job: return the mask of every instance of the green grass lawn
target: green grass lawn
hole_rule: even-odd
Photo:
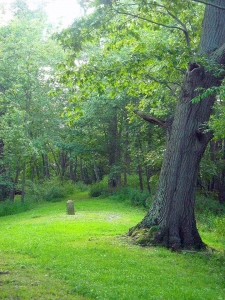
[[[224,255],[218,253],[208,254],[175,253],[159,247],[143,248],[131,244],[124,234],[145,215],[145,211],[140,208],[131,207],[124,203],[110,199],[88,199],[85,194],[74,195],[76,213],[73,217],[66,215],[66,202],[52,203],[43,204],[30,211],[12,216],[0,217],[0,224],[1,231],[0,240],[0,299],[72,299],[139,300],[144,299],[181,300],[188,299],[221,300],[225,299]],[[213,244],[213,232],[204,232],[206,238]],[[222,250],[224,245],[222,240],[214,243]]]

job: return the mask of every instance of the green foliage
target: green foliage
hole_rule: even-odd
[[[28,193],[27,197],[31,196],[31,198],[35,198],[37,202],[41,201],[56,202],[60,201],[66,197],[67,196],[71,194],[75,191],[75,187],[73,183],[69,181],[65,182],[57,178],[54,178],[50,180],[46,180],[44,183],[40,184],[32,184],[32,189],[28,189]]]
[[[43,199],[50,202],[54,202],[61,201],[63,197],[67,196],[66,195],[65,190],[63,186],[54,185],[52,186],[45,186],[43,190]],[[46,191],[45,189],[46,187]]]
[[[135,116],[134,109],[138,108],[164,120],[171,115],[180,93],[180,87],[187,65],[196,49],[199,33],[199,26],[202,16],[202,12],[196,4],[189,0],[188,7],[181,1],[176,1],[176,5],[167,1],[156,2],[138,1],[132,5],[125,1],[112,1],[112,8],[98,1],[87,1],[84,5],[92,4],[95,8],[93,12],[78,20],[69,28],[57,35],[62,45],[70,51],[71,55],[59,65],[59,74],[61,89],[67,88],[71,94],[69,101],[65,108],[65,112],[70,124],[80,129],[81,134],[79,140],[81,145],[86,145],[85,159],[96,157],[98,162],[102,169],[102,173],[96,180],[101,180],[102,175],[108,174],[114,179],[128,169],[130,173],[135,173],[138,168],[144,174],[153,174],[157,176],[161,166],[165,143],[162,132],[154,128],[150,130],[150,126],[145,124]],[[110,141],[115,142],[116,146],[112,151],[117,150],[121,157],[116,156],[117,161],[113,162],[114,166],[107,166],[110,153]],[[117,129],[114,136],[110,136],[109,125],[113,115],[117,117]],[[101,196],[104,188],[98,184],[91,187],[91,195]]]
[[[215,139],[224,139],[225,137],[225,130],[224,132],[225,124],[225,100],[224,102],[225,96],[225,92],[223,92],[223,94],[218,96],[219,99],[218,100],[215,104],[214,106],[215,114],[212,115],[210,120],[209,123],[209,128],[213,130],[215,134],[214,135]]]
[[[109,191],[108,187],[108,183],[104,180],[100,182],[97,182],[91,185],[90,189],[89,194],[91,197],[98,197],[104,195]]]
[[[225,214],[225,206],[223,205],[218,203],[218,201],[215,197],[211,196],[205,197],[202,195],[198,195],[197,198],[195,207],[197,215],[207,214],[207,213],[211,214],[215,216],[219,216]]]
[[[225,216],[221,216],[223,217],[217,217],[215,220],[214,226],[216,235],[218,236],[216,237],[223,238],[225,241]]]
[[[141,206],[149,208],[152,202],[152,199],[151,199],[148,191],[143,191],[143,192],[138,189],[133,188],[129,187],[124,187],[122,188],[117,190],[112,197],[113,199],[117,200],[124,201],[127,203],[128,203],[133,206]]]
[[[66,121],[61,119],[63,97],[65,93],[54,97],[48,97],[48,93],[52,86],[55,85],[57,80],[53,80],[53,75],[56,69],[56,63],[61,60],[67,55],[63,50],[50,36],[52,29],[46,22],[46,16],[43,10],[40,8],[36,10],[29,10],[24,1],[17,1],[15,5],[14,15],[7,25],[0,27],[0,58],[1,62],[0,69],[0,112],[1,116],[0,125],[0,139],[4,141],[4,148],[1,163],[6,177],[10,178],[11,184],[18,184],[21,180],[23,171],[25,168],[25,180],[30,178],[39,180],[41,176],[44,172],[42,170],[43,156],[50,155],[49,161],[53,160],[58,154],[58,143],[61,142],[62,136],[68,127],[64,126]]]
[[[6,201],[1,201],[0,204],[0,217],[5,216],[18,214],[24,212],[25,212],[34,208],[34,203],[26,201],[27,202],[22,203],[19,201],[17,201],[13,202],[13,203],[8,200]]]

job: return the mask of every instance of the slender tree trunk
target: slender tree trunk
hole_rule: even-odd
[[[48,158],[47,154],[42,154],[42,159],[43,169],[43,173],[44,177],[49,179],[50,177],[49,167]]]
[[[12,188],[10,189],[10,193],[9,198],[10,196],[10,200],[13,204],[16,193],[16,185],[17,187],[19,177],[20,169],[19,164],[20,166],[20,157],[17,162],[16,170],[16,174],[14,180],[11,181],[13,181],[12,184]]]
[[[139,163],[137,169],[138,172],[139,180],[139,182],[140,190],[143,191],[144,190],[143,183],[143,176],[142,167]]]
[[[210,95],[194,105],[191,100],[198,95],[198,88],[207,89],[214,86],[220,86],[223,78],[219,78],[212,71],[208,71],[198,63],[190,63],[184,80],[180,98],[175,111],[173,119],[168,119],[165,123],[160,120],[157,123],[165,129],[167,138],[165,155],[160,175],[159,183],[154,202],[152,207],[142,221],[130,230],[128,234],[138,239],[140,243],[145,244],[154,243],[170,247],[175,250],[181,247],[189,248],[192,247],[200,249],[206,247],[197,230],[194,212],[195,198],[195,191],[200,161],[208,143],[212,137],[212,134],[204,132],[204,125],[209,119],[215,99],[215,95]],[[201,46],[202,53],[207,54],[212,62],[222,65],[225,63],[225,24],[224,11],[212,6],[207,6],[204,19]],[[213,3],[224,7],[224,1],[220,0],[215,0]]]
[[[95,178],[98,183],[100,180],[100,176],[98,167],[96,163],[96,159],[95,155],[93,156],[94,170]]]
[[[150,181],[151,175],[151,171],[149,166],[146,166],[146,179],[147,189],[150,194],[151,192]]]
[[[125,134],[124,149],[124,158],[123,175],[123,185],[126,186],[127,186],[127,175],[129,172],[129,168],[131,160],[129,152],[129,146],[130,144],[129,139],[129,135],[128,126],[127,124],[125,128],[126,132]]]
[[[75,161],[74,163],[74,161],[70,156],[70,162],[69,166],[70,170],[70,181],[71,179],[74,183],[76,181],[77,175],[77,164],[78,164],[77,162],[78,160],[76,156]]]
[[[1,178],[4,178],[6,172],[5,167],[3,163],[4,155],[4,143],[2,139],[0,139],[0,174]],[[0,192],[1,190],[0,201],[1,201],[6,199],[8,195],[7,194],[7,188],[5,184],[0,184]]]
[[[121,185],[121,174],[120,165],[121,155],[119,139],[118,128],[117,112],[115,107],[114,112],[109,124],[108,129],[108,160],[109,162],[110,172],[108,184],[109,188],[115,188]]]
[[[65,176],[67,168],[68,162],[68,156],[66,151],[65,153],[64,149],[60,154],[61,171],[61,178],[62,180]]]
[[[23,165],[22,176],[22,189],[21,198],[21,202],[24,203],[25,193],[25,189],[26,175],[26,164],[25,161]]]

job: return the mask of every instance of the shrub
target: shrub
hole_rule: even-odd
[[[216,217],[215,222],[215,229],[216,235],[222,239],[225,239],[225,218],[224,216],[222,217]]]
[[[127,201],[133,206],[139,206],[150,207],[151,203],[151,199],[148,191],[143,191],[143,192],[138,189],[133,188],[129,187],[124,187],[118,190],[117,190],[113,196],[113,198],[122,201]]]
[[[198,195],[196,201],[196,203],[195,208],[197,213],[212,213],[212,214],[217,216],[221,215],[225,213],[225,205],[220,204],[216,198],[212,196],[208,197],[204,197],[203,195]]]
[[[43,200],[46,201],[56,202],[57,201],[61,201],[61,199],[75,192],[80,186],[81,188],[81,184],[79,184],[75,185],[72,181],[63,181],[57,178],[53,178],[42,183],[35,183],[31,181],[27,182],[26,189],[26,199],[33,200],[31,201],[39,202]],[[82,188],[84,188],[84,184],[83,183]]]
[[[35,183],[31,181],[27,181],[25,191],[26,191],[25,195],[25,199],[30,201],[33,202],[40,202],[40,200],[43,200],[43,192],[42,185],[38,184]]]
[[[62,186],[57,185],[53,185],[53,186],[45,190],[44,194],[43,195],[43,200],[49,201],[52,202],[56,202],[60,200],[65,196],[66,196],[66,189]]]
[[[98,197],[102,195],[103,193],[104,188],[104,184],[102,182],[98,182],[93,184],[92,183],[89,194],[92,197]]]
[[[1,202],[0,203],[0,217],[3,216],[12,215],[24,212],[29,210],[35,205],[31,202],[23,202],[25,203],[17,202],[13,202],[13,203],[8,200],[7,201]]]
[[[71,184],[73,184],[73,188],[76,190],[83,192],[84,191],[88,191],[89,190],[89,186],[86,184],[80,181],[79,182],[73,183]]]

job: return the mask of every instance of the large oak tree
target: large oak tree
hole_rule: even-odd
[[[223,83],[225,58],[225,4],[223,0],[196,1],[192,0],[184,2],[179,0],[171,1],[138,0],[134,1],[107,1],[93,1],[99,4],[98,9],[102,14],[100,18],[95,19],[88,17],[83,23],[75,22],[73,27],[61,35],[61,41],[76,52],[81,50],[84,43],[91,41],[94,36],[103,34],[104,38],[101,43],[110,39],[109,31],[116,32],[115,36],[120,38],[124,31],[118,32],[119,28],[124,28],[124,24],[128,27],[134,24],[139,25],[138,21],[145,22],[149,25],[162,27],[168,30],[179,32],[178,37],[181,38],[180,32],[186,41],[186,50],[189,54],[190,59],[180,90],[179,98],[173,115],[164,120],[152,116],[139,110],[134,112],[147,121],[159,125],[164,131],[166,135],[166,148],[158,186],[153,205],[142,221],[130,230],[128,234],[145,244],[155,243],[170,247],[174,249],[194,247],[200,249],[206,247],[198,232],[194,213],[195,201],[195,191],[200,161],[207,146],[214,134],[207,129],[207,123],[213,111],[213,106],[216,100],[219,89]],[[196,40],[199,36],[195,33],[199,28],[193,28],[190,18],[196,18],[193,3],[200,3],[205,10],[198,52],[194,54],[192,50],[191,37],[189,33],[192,29],[192,38]],[[120,23],[120,17],[129,17]],[[183,9],[189,11],[187,15],[183,14]]]
[[[135,236],[143,229],[145,232],[142,242],[145,243],[152,242],[169,246],[175,249],[182,247],[192,247],[203,248],[204,244],[198,232],[194,215],[195,193],[195,189],[199,168],[199,164],[208,143],[213,136],[212,132],[208,132],[204,126],[208,121],[212,112],[213,105],[216,100],[216,95],[212,92],[206,93],[206,97],[194,104],[192,100],[198,97],[200,89],[208,90],[213,87],[219,87],[222,83],[224,76],[223,71],[219,74],[212,67],[204,65],[197,61],[194,61],[189,64],[182,86],[179,100],[172,118],[168,119],[163,123],[159,120],[158,124],[164,128],[167,138],[166,150],[159,180],[159,184],[153,205],[148,213],[140,223],[130,230],[129,234]],[[216,65],[218,69],[223,69],[225,62],[225,24],[224,11],[225,3],[221,0],[209,1],[206,6],[202,28],[199,56],[204,56],[210,65]],[[148,121],[152,122],[151,117],[145,116]],[[137,112],[142,116],[142,113]]]

